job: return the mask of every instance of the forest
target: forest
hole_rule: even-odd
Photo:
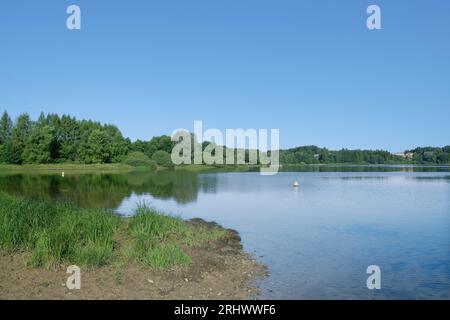
[[[353,164],[427,164],[431,165],[450,164],[450,146],[446,146],[442,148],[438,147],[422,147],[411,150],[407,150],[400,154],[394,154],[384,150],[355,150],[343,149],[334,151],[314,146],[304,146],[280,151],[280,163],[285,164],[344,164],[348,163]]]
[[[149,141],[138,141],[133,142],[123,136],[121,132],[116,126],[88,120],[79,120],[68,115],[46,114],[42,113],[36,121],[32,121],[27,113],[22,114],[13,122],[5,110],[0,120],[0,163],[9,164],[26,164],[65,163],[69,162],[89,164],[102,163],[116,163],[123,162],[130,154],[139,159],[138,154],[142,153],[162,165],[166,164],[170,166],[170,153],[174,144],[168,136],[155,137]]]
[[[26,112],[13,121],[5,110],[0,120],[0,163],[9,164],[81,163],[86,164],[128,162],[132,164],[151,162],[161,166],[173,166],[170,156],[172,149],[175,144],[168,135],[154,137],[147,141],[138,140],[133,141],[123,136],[121,132],[116,126],[89,120],[78,120],[74,117],[67,115],[47,114],[41,113],[38,119],[33,121]],[[402,154],[395,154],[382,150],[352,150],[344,149],[335,151],[315,146],[304,146],[280,151],[280,164],[424,164],[450,164],[450,146],[440,147],[421,147],[411,150],[407,150]],[[209,143],[204,141],[203,147]]]

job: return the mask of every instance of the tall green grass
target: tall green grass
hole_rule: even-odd
[[[31,266],[37,266],[57,264],[65,260],[69,260],[75,264],[95,266],[99,266],[109,263],[113,257],[114,243],[114,235],[120,221],[118,217],[97,209],[80,209],[68,204],[28,200],[13,197],[0,193],[0,246],[7,251],[28,250],[32,252],[32,256],[29,262]]]
[[[177,266],[188,266],[191,262],[191,258],[185,252],[184,248],[198,246],[221,238],[226,235],[226,231],[217,227],[195,225],[187,222],[178,217],[170,216],[144,205],[138,207],[133,217],[127,220],[101,209],[88,209],[80,208],[64,203],[22,199],[0,193],[0,248],[9,252],[20,251],[28,251],[32,253],[28,262],[30,266],[49,266],[67,262],[79,265],[98,266],[107,265],[114,261],[121,266],[131,259],[136,260],[152,268],[164,270]]]
[[[166,269],[178,265],[185,266],[191,264],[191,258],[182,250],[182,245],[189,246],[196,246],[225,237],[226,231],[216,227],[209,228],[197,226],[187,223],[179,217],[167,215],[142,203],[136,210],[135,215],[130,222],[129,227],[129,231],[134,243],[134,254],[136,259],[154,268],[161,269]]]

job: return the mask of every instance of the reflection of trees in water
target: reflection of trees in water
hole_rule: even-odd
[[[156,198],[165,199],[173,199],[178,203],[187,203],[195,201],[200,188],[207,192],[215,192],[216,179],[211,177],[199,179],[199,174],[186,171],[168,171],[152,172],[137,171],[125,174],[99,174],[67,175],[63,177],[55,175],[36,175],[24,174],[0,176],[0,190],[12,194],[34,199],[54,200],[71,202],[84,207],[117,208],[124,197],[129,197],[132,193],[139,194],[149,194]]]
[[[422,166],[382,165],[378,166],[374,165],[318,165],[311,166],[291,165],[287,165],[282,167],[281,171],[288,172],[446,172],[449,170],[448,167],[440,166]]]
[[[218,179],[217,175],[213,174],[215,175],[205,175],[199,176],[200,184],[200,186],[202,190],[202,192],[207,193],[216,193],[217,191]]]
[[[197,198],[198,191],[200,188],[198,174],[194,172],[166,170],[168,171],[150,172],[144,172],[144,173],[137,171],[124,175],[132,189],[137,194],[149,193],[154,197],[162,199],[174,199],[178,203],[187,203],[195,201]]]
[[[126,181],[118,175],[93,175],[67,176],[63,178],[56,175],[36,175],[22,174],[20,175],[14,175],[0,176],[0,190],[11,194],[33,199],[55,200],[71,202],[78,205],[86,207],[107,208],[116,208],[120,203],[123,197],[132,193],[127,186]]]

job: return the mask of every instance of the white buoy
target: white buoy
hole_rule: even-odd
[[[301,186],[300,185],[298,181],[294,181],[293,186],[293,187],[297,188]]]
[[[62,177],[64,177],[64,172],[62,172]]]

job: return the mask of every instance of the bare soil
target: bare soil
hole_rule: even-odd
[[[0,299],[252,299],[257,297],[258,291],[256,284],[256,280],[266,275],[265,267],[257,262],[249,255],[243,252],[242,247],[238,233],[229,229],[228,235],[224,238],[201,247],[193,248],[184,248],[193,260],[189,268],[178,268],[167,271],[161,271],[153,270],[146,266],[133,262],[123,267],[120,278],[114,275],[118,268],[113,265],[93,269],[81,268],[81,290],[69,290],[66,286],[67,278],[71,275],[66,273],[67,266],[62,265],[54,269],[36,268],[30,268],[25,265],[30,253],[23,252],[11,254],[0,251]],[[209,224],[199,219],[193,219],[190,223]]]

